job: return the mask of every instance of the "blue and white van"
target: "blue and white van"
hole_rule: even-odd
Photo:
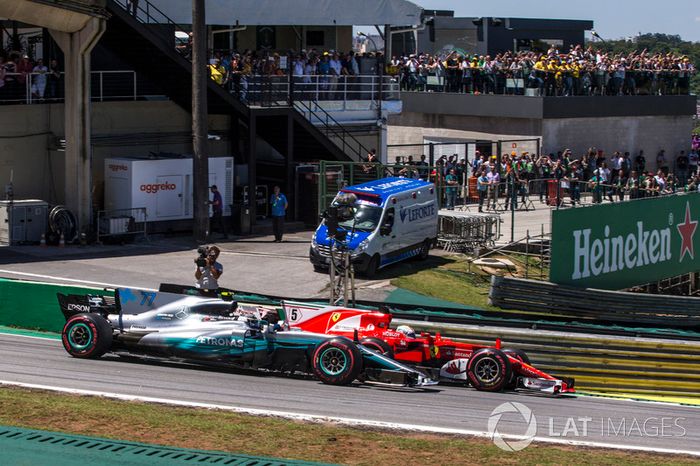
[[[339,227],[347,232],[346,244],[351,253],[351,257],[355,270],[369,277],[373,276],[377,270],[393,263],[414,257],[425,259],[428,255],[430,247],[437,240],[438,226],[438,208],[435,185],[431,183],[415,179],[396,177],[391,177],[344,188],[338,194],[353,194],[356,198],[354,218],[339,222]],[[310,249],[310,260],[316,270],[328,268],[330,261],[330,253],[333,239],[328,237],[325,219],[318,227],[313,236]]]

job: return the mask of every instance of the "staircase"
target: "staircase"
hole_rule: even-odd
[[[290,103],[289,95],[275,105],[253,107],[211,80],[207,83],[208,113],[232,115],[248,125],[254,115],[257,120],[256,134],[281,154],[288,154],[287,142],[288,122],[291,119],[294,161],[336,160],[341,161],[360,161],[368,151],[363,145],[334,119],[314,102],[310,104]],[[134,69],[162,87],[164,94],[187,111],[191,111],[191,73],[192,65],[187,48],[176,48],[175,32],[186,32],[147,0],[140,0],[137,15],[130,15],[126,9],[126,0],[107,0],[107,9],[111,15],[101,42],[122,60],[130,64]]]

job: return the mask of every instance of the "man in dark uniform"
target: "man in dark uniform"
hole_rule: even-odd
[[[228,239],[228,236],[225,224],[223,220],[223,202],[221,194],[218,190],[217,185],[212,185],[210,189],[213,195],[213,197],[210,203],[212,207],[211,229],[213,233],[214,226],[217,226],[220,231],[225,239]]]

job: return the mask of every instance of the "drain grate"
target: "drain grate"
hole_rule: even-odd
[[[73,465],[78,463],[122,466],[126,464],[138,466],[209,464],[233,466],[285,466],[320,465],[316,463],[205,451],[201,451],[112,440],[52,432],[0,426],[0,463],[5,464],[49,465],[54,466]]]

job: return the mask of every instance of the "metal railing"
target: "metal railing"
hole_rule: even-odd
[[[64,100],[64,81],[65,73],[61,72],[61,76],[56,80],[49,79],[48,73],[31,72],[33,73],[5,73],[6,77],[14,77],[13,81],[5,81],[5,85],[0,88],[0,102],[11,103],[22,103],[31,104],[41,102],[59,102]],[[134,70],[112,70],[108,71],[91,71],[91,99],[95,101],[116,100],[137,100],[146,96],[139,94],[138,76]]]
[[[320,125],[325,136],[329,138],[335,138],[340,141],[334,141],[341,149],[346,154],[353,155],[356,161],[362,161],[363,157],[367,155],[369,151],[362,143],[349,132],[315,101],[308,102],[300,101],[294,101],[294,107],[299,113],[303,114],[308,121],[315,125]]]
[[[634,188],[630,189],[623,185],[588,181],[573,181],[568,179],[539,178],[535,179],[518,180],[513,184],[503,179],[489,185],[481,202],[484,211],[507,211],[511,209],[518,210],[534,210],[540,206],[567,208],[579,205],[590,205],[606,202],[624,202],[641,198],[678,194],[685,191],[676,187],[667,187],[665,191],[643,188]],[[439,180],[435,181],[435,175],[431,175],[430,180],[435,182],[438,187],[441,206],[449,205],[448,198],[454,192],[454,200],[451,204],[456,210],[467,210],[480,204],[480,199],[476,177],[462,177],[456,187],[450,188]],[[416,177],[405,174],[407,170],[403,169],[392,174],[403,176]],[[415,172],[415,166],[411,171]]]
[[[470,93],[479,94],[509,94],[535,96],[545,96],[642,95],[688,95],[690,79],[696,71],[680,70],[626,70],[626,77],[616,81],[610,71],[602,73],[583,71],[578,78],[569,73],[564,73],[563,78],[557,78],[553,72],[539,72],[533,75],[528,70],[519,69],[496,70],[470,69],[469,75],[462,72],[455,76],[447,76],[444,70],[439,72],[409,73],[404,70],[390,75],[399,83],[400,91]]]
[[[235,75],[230,77],[222,84],[232,93],[237,95],[244,102],[250,105],[265,106],[286,106],[291,101],[327,101],[342,102],[341,112],[348,109],[348,102],[357,101],[370,101],[370,108],[377,108],[380,96],[382,101],[401,100],[398,85],[392,78],[369,75],[347,76],[310,75],[302,76],[294,76],[292,82],[287,75],[251,75],[245,76]]]

